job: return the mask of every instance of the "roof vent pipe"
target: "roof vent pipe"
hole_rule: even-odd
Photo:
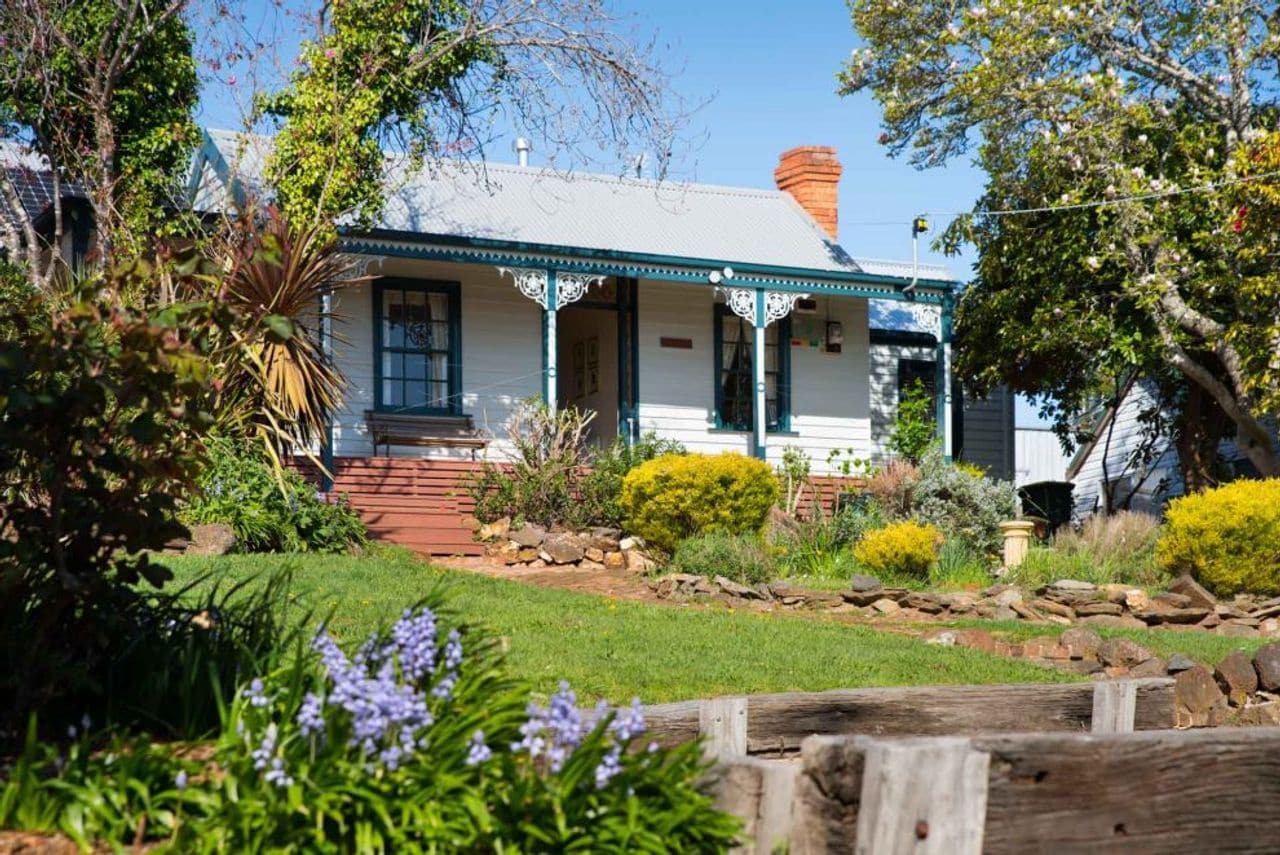
[[[517,137],[512,145],[516,153],[519,166],[524,167],[528,167],[529,154],[532,149],[531,141],[524,137]]]

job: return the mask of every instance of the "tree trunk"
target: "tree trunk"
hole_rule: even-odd
[[[1227,434],[1230,419],[1214,399],[1201,386],[1188,382],[1186,398],[1175,425],[1174,441],[1185,493],[1193,494],[1218,485],[1216,468],[1218,447]]]

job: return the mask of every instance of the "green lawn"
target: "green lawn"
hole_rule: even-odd
[[[211,578],[240,579],[291,565],[295,570],[295,587],[300,601],[335,610],[332,628],[344,642],[360,640],[374,627],[397,617],[406,605],[443,586],[450,604],[467,622],[484,624],[508,640],[510,667],[544,693],[563,679],[569,680],[584,700],[603,697],[621,703],[636,695],[649,703],[726,694],[853,687],[951,683],[1066,682],[1074,677],[1027,663],[963,649],[929,646],[917,640],[829,620],[701,608],[657,606],[533,587],[461,572],[439,571],[400,551],[380,550],[368,557],[262,556],[165,559],[183,583],[209,573]]]

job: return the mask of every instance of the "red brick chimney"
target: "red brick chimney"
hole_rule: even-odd
[[[838,205],[838,182],[842,173],[842,167],[837,158],[835,148],[826,146],[799,146],[781,154],[774,176],[777,187],[793,196],[827,233],[834,242],[838,237],[837,209]]]

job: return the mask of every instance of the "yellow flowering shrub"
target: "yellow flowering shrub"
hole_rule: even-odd
[[[694,454],[661,456],[632,469],[624,478],[621,500],[628,531],[663,549],[673,550],[680,541],[699,533],[751,534],[761,530],[770,510],[778,501],[778,486],[772,470],[765,462],[738,454],[725,453],[716,456]]]
[[[874,574],[927,576],[943,540],[943,535],[938,528],[913,521],[902,521],[866,533],[854,550],[854,556],[862,567]]]
[[[1280,479],[1237,481],[1212,490],[1175,499],[1167,509],[1165,530],[1156,545],[1156,557],[1160,565],[1174,574],[1188,572],[1207,588],[1220,595],[1239,593],[1280,594]]]

